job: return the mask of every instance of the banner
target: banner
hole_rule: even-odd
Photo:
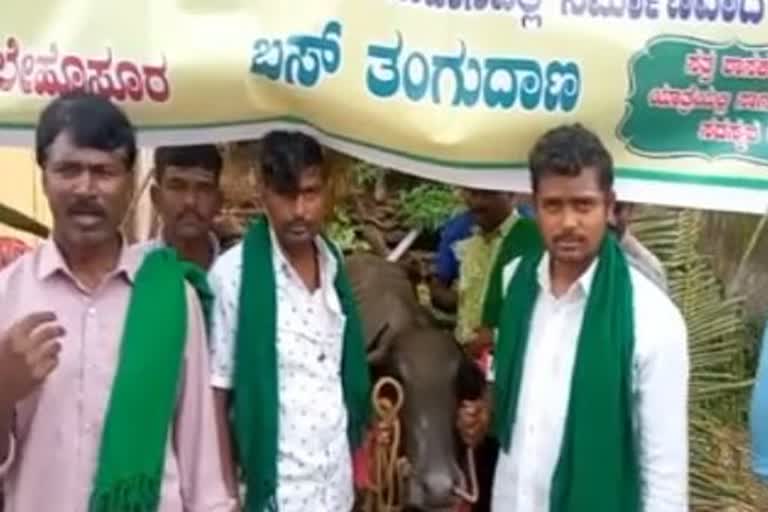
[[[37,114],[53,97],[75,88],[103,93],[124,107],[138,127],[143,145],[257,138],[272,129],[299,129],[313,134],[333,148],[385,166],[440,181],[483,188],[527,190],[526,154],[540,134],[560,124],[579,122],[596,131],[615,157],[620,197],[629,200],[700,208],[765,213],[768,201],[768,0],[264,0],[139,0],[128,2],[85,0],[27,0],[6,11],[0,21],[0,144],[30,145]]]

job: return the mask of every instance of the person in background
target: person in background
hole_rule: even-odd
[[[152,201],[162,220],[162,231],[159,239],[153,243],[155,247],[168,246],[176,249],[182,259],[196,264],[205,270],[209,269],[220,253],[220,242],[213,230],[214,221],[222,206],[222,195],[219,184],[223,164],[221,155],[215,145],[195,145],[189,146],[160,147],[155,151],[154,160],[155,182],[151,190]]]
[[[630,264],[642,273],[662,290],[668,291],[668,286],[666,272],[658,258],[633,235],[629,226],[635,206],[631,203],[617,201],[614,208],[613,213],[609,220],[609,226],[614,230],[627,257]]]
[[[462,189],[462,196],[468,208],[467,213],[448,226],[443,232],[437,256],[437,277],[431,284],[433,303],[443,310],[457,310],[456,339],[474,356],[491,342],[480,334],[483,300],[490,273],[502,240],[518,219],[514,206],[514,194],[507,192],[467,189]],[[464,236],[468,229],[470,236]]]
[[[211,346],[213,363],[211,382],[215,391],[220,432],[230,432],[221,445],[233,444],[239,448],[237,463],[230,457],[228,474],[241,473],[246,489],[246,511],[278,510],[282,512],[350,512],[354,501],[352,451],[359,447],[368,424],[370,384],[361,324],[340,250],[321,235],[327,207],[329,176],[322,148],[315,139],[300,133],[272,132],[263,139],[261,159],[261,199],[266,214],[253,221],[242,242],[227,251],[215,263],[208,276],[215,295]]]
[[[686,327],[681,313],[664,292],[631,265],[607,226],[614,204],[612,157],[597,136],[579,124],[559,127],[544,134],[531,150],[529,162],[540,240],[531,239],[531,247],[504,267],[502,290],[506,291],[499,319],[492,390],[485,399],[461,404],[457,426],[466,444],[480,443],[490,426],[502,447],[495,473],[492,510],[496,512],[601,511],[642,512],[684,512],[688,510],[688,417],[687,410],[689,365]]]
[[[768,484],[768,324],[764,332],[761,345],[758,365],[753,392],[751,405],[750,422],[752,450],[752,466],[754,472],[764,483]]]
[[[456,256],[455,244],[472,236],[475,225],[474,218],[471,211],[466,210],[450,218],[440,229],[440,236],[435,256],[435,282],[433,282],[432,291],[436,294],[435,305],[446,312],[455,312],[457,305],[457,296],[453,288],[459,276],[459,262]],[[517,213],[522,218],[533,218],[533,208],[526,202],[521,202],[517,207]],[[526,197],[521,195],[517,197]]]
[[[186,280],[199,284],[205,276],[180,263],[173,251],[159,249],[147,255],[143,246],[126,246],[119,230],[134,191],[136,140],[133,126],[123,112],[103,97],[84,93],[71,93],[57,98],[42,111],[36,131],[36,160],[42,170],[42,184],[53,218],[52,237],[0,271],[0,477],[4,482],[6,512],[67,511],[232,512],[237,504],[226,488],[221,466],[212,395],[206,376],[209,372],[205,324],[198,296]]]
[[[437,278],[431,284],[433,303],[439,308],[448,310],[453,309],[457,311],[456,338],[470,356],[482,366],[488,365],[488,361],[483,362],[483,350],[491,350],[493,340],[490,330],[482,328],[483,303],[490,274],[503,240],[518,219],[514,205],[514,195],[508,192],[462,189],[462,196],[468,211],[447,225],[443,231],[437,256]],[[499,446],[489,437],[477,449],[477,457],[482,463],[478,468],[478,479],[480,486],[480,498],[474,508],[476,512],[489,510],[492,472]]]

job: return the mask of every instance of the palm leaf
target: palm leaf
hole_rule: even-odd
[[[662,260],[668,274],[671,295],[682,311],[688,328],[691,371],[690,378],[690,494],[691,510],[702,512],[730,510],[758,511],[755,494],[748,492],[749,471],[744,450],[744,423],[746,390],[753,384],[745,361],[751,343],[746,327],[743,297],[726,298],[724,288],[714,272],[711,258],[701,254],[698,247],[703,220],[699,212],[674,210],[653,210],[644,214],[632,226],[633,233]]]

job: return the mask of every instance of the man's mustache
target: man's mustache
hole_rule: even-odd
[[[92,201],[81,201],[71,205],[67,210],[68,215],[92,215],[104,217],[106,213],[105,209],[97,203]]]
[[[189,219],[194,220],[201,222],[203,221],[202,217],[194,210],[186,210],[179,214],[177,217],[178,220],[185,220]]]
[[[310,230],[310,224],[305,220],[295,220],[290,222],[286,226],[289,231],[295,230]]]
[[[553,238],[555,243],[566,242],[584,242],[584,237],[572,232],[568,232],[561,234],[557,235]]]

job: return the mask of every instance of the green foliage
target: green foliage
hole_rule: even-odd
[[[358,188],[364,190],[370,189],[381,175],[387,171],[383,168],[363,161],[358,161],[353,164],[349,170],[352,183]]]
[[[335,209],[333,219],[326,225],[326,235],[337,244],[345,252],[364,252],[370,250],[370,245],[359,237],[360,227],[352,218],[344,207],[340,206]]]
[[[400,192],[400,199],[401,216],[404,224],[410,228],[416,228],[426,230],[435,231],[452,215],[461,207],[461,202],[451,187],[445,185],[429,183],[420,185]]]

